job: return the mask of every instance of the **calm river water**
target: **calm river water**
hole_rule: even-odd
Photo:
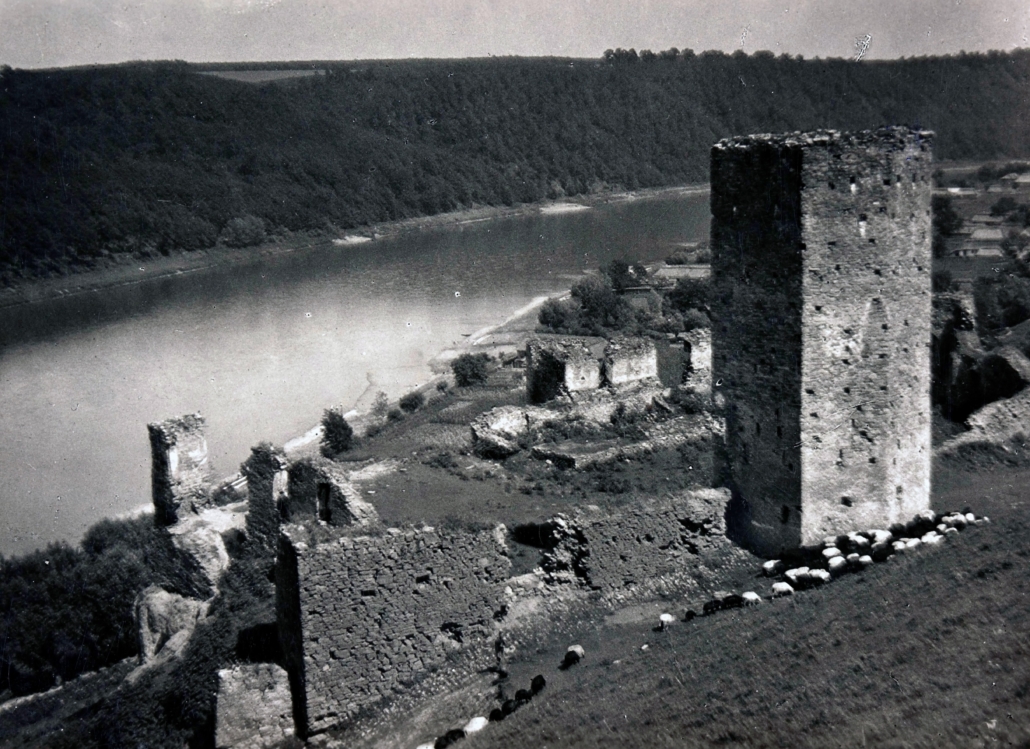
[[[148,422],[199,410],[207,418],[210,455],[217,476],[232,473],[261,439],[281,444],[317,423],[324,408],[338,403],[350,407],[363,393],[384,390],[393,398],[430,377],[428,362],[439,351],[462,341],[462,335],[500,321],[540,295],[567,288],[575,276],[616,257],[653,262],[669,254],[677,242],[700,240],[708,235],[708,195],[679,196],[618,202],[575,213],[536,214],[422,231],[366,244],[323,248],[259,260],[245,266],[206,271],[4,310],[0,318],[0,554],[22,553],[61,538],[74,543],[93,522],[149,503]]]

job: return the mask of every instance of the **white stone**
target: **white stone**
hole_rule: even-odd
[[[846,557],[846,561],[851,564],[858,563],[860,559],[860,555],[856,553],[851,553]]]
[[[827,559],[831,559],[842,556],[842,552],[838,548],[834,547],[828,547],[822,551],[822,556]]]
[[[867,567],[873,565],[874,561],[871,556],[867,555],[862,555],[864,556],[859,557],[858,563],[863,567]]]
[[[842,573],[846,568],[848,563],[845,558],[841,556],[830,558],[829,563],[829,571],[831,574]]]
[[[775,597],[792,595],[794,592],[794,588],[786,582],[777,582],[772,585],[772,592]]]
[[[463,728],[466,734],[470,734],[478,732],[485,728],[488,723],[487,717],[478,716],[471,719]]]

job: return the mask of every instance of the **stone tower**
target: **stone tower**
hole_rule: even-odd
[[[766,554],[816,543],[827,535],[890,525],[928,507],[930,484],[931,197],[932,133],[898,127],[854,133],[830,131],[731,138],[714,145],[711,160],[713,364],[714,393],[725,405],[727,422],[723,475],[736,496],[745,543]]]

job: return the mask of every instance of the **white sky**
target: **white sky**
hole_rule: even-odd
[[[851,57],[858,37],[871,36],[867,57],[881,58],[1030,47],[1030,0],[0,0],[0,64],[29,68],[154,59],[182,59],[190,62],[431,57],[476,57],[496,55],[599,57],[606,48],[666,49],[670,47],[753,51],[761,49],[813,57]]]

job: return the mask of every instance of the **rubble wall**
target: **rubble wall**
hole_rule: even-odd
[[[490,634],[494,616],[504,604],[503,587],[511,566],[503,544],[503,531],[459,532],[393,529],[376,536],[343,535],[314,545],[291,538],[292,525],[283,531],[277,568],[277,610],[281,641],[290,678],[299,733],[306,736],[345,724],[356,714],[443,663],[448,653],[484,640]]]
[[[283,453],[269,445],[263,444],[254,447],[248,460],[241,466],[241,472],[247,481],[248,493],[247,531],[250,538],[264,549],[274,551],[277,542],[282,513],[288,501],[288,464]]]
[[[172,525],[184,514],[195,512],[209,504],[208,471],[208,450],[205,435],[206,422],[200,414],[190,414],[160,422],[148,424],[152,462],[152,500],[154,505],[156,522],[162,525]]]
[[[279,746],[294,733],[289,685],[286,672],[276,664],[259,663],[255,664],[240,664],[219,671],[216,710],[215,746],[219,749],[264,749]]]
[[[543,568],[553,575],[566,575],[602,592],[615,592],[660,576],[685,572],[695,566],[697,555],[703,551],[731,546],[725,535],[724,513],[729,494],[727,490],[704,489],[685,492],[659,500],[629,505],[615,512],[578,510],[555,521],[560,539],[554,548],[544,553]]]
[[[604,359],[604,377],[608,384],[620,385],[658,378],[657,353],[654,342],[647,338],[625,338],[609,342],[605,350]]]
[[[723,141],[712,150],[713,376],[727,404],[726,470],[731,486],[744,501],[750,544],[771,551],[815,543],[824,536],[867,527],[885,526],[928,507],[930,458],[930,206],[932,161],[929,147],[932,134],[902,127],[850,134],[829,131],[781,136],[753,136]]]

